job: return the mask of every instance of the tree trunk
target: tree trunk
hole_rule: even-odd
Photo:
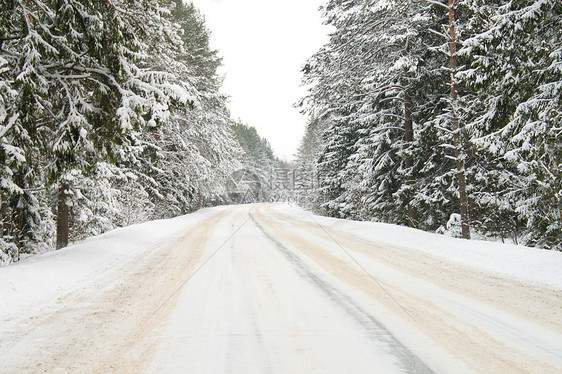
[[[413,141],[414,137],[413,127],[412,112],[412,102],[410,97],[406,92],[404,95],[404,139],[406,147],[410,147]],[[408,202],[407,211],[408,227],[416,227],[416,213],[414,208],[410,202]],[[407,155],[405,159],[405,168],[407,169],[408,173],[412,173],[413,164],[413,160],[411,155]],[[410,174],[407,179],[407,184],[410,185],[414,184],[413,176]]]
[[[57,221],[57,240],[56,249],[60,249],[65,247],[68,245],[69,237],[69,209],[66,203],[66,192],[67,186],[61,185],[59,188],[58,198]]]
[[[459,119],[456,112],[457,93],[456,72],[457,63],[456,58],[456,35],[454,23],[454,0],[448,0],[449,10],[449,39],[450,59],[451,81],[451,116],[457,171],[457,178],[459,193],[459,199],[461,222],[462,237],[466,239],[470,239],[470,234],[468,202],[466,191],[466,184],[464,164],[464,157],[462,135]]]
[[[14,239],[14,243],[16,246],[16,251],[13,255],[15,261],[19,261],[20,257],[20,250],[23,245],[23,240],[25,233],[27,224],[26,215],[25,209],[21,207],[22,205],[21,199],[24,197],[20,195],[18,198],[18,204],[15,210],[14,225],[14,234],[13,232]]]
[[[2,236],[6,236],[10,235],[10,224],[11,220],[8,213],[9,203],[9,198],[7,194],[6,193],[2,193],[2,197],[1,204],[0,213],[2,221],[2,230],[1,234]]]

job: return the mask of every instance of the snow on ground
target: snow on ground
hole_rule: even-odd
[[[558,373],[562,366],[562,321],[560,317],[562,280],[562,253],[480,241],[466,241],[397,226],[376,223],[347,221],[314,216],[302,209],[285,205],[261,204],[205,209],[193,214],[169,220],[155,221],[109,232],[59,251],[38,255],[0,269],[0,343],[0,372],[75,372],[165,373],[204,372],[284,373],[289,372],[355,373],[488,372],[531,372]]]
[[[181,234],[188,228],[221,212],[225,208],[203,209],[197,213],[167,220],[153,221],[116,230],[94,237],[60,250],[29,257],[17,263],[0,267],[0,288],[1,292],[0,313],[0,322],[23,314],[34,307],[52,302],[76,289],[95,282],[110,273],[118,271],[139,256],[144,256],[168,243],[170,238]]]
[[[303,278],[304,267],[295,272],[295,263],[287,261],[273,242],[267,241],[259,227],[252,221],[243,222],[247,218],[241,215],[234,218],[235,226],[243,228],[189,283],[178,296],[176,308],[160,337],[161,343],[149,373],[335,373],[402,373],[401,360],[388,354],[392,343],[373,341],[371,329],[360,325],[343,309],[334,307],[335,294],[326,298],[326,292],[308,279],[309,274]],[[225,221],[217,228],[216,232],[228,232],[232,222]],[[419,373],[428,372],[424,364],[420,364]],[[376,333],[385,336],[386,331]]]
[[[203,209],[194,214],[168,220],[154,221],[119,229],[86,240],[61,250],[30,257],[12,265],[0,267],[0,287],[3,301],[0,305],[0,315],[5,316],[25,310],[31,305],[36,305],[54,299],[85,282],[91,282],[120,267],[129,259],[142,255],[163,245],[164,239],[182,232],[187,228],[216,214],[225,208]],[[469,266],[500,275],[540,284],[562,290],[562,252],[549,251],[517,245],[477,240],[468,241],[390,224],[351,221],[317,216],[297,207],[278,204],[276,209],[295,218],[353,234],[378,243],[406,248],[426,253],[456,263]]]
[[[368,240],[386,245],[396,246],[418,251],[452,262],[472,267],[486,272],[520,280],[544,285],[555,289],[562,290],[562,252],[526,247],[526,246],[479,240],[465,240],[395,225],[381,223],[352,221],[316,216],[298,207],[283,205],[277,205],[278,211],[312,223],[318,223],[325,227],[352,233]]]

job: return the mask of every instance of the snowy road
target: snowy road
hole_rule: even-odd
[[[106,234],[64,251],[40,256],[0,270],[0,284],[6,300],[0,308],[0,372],[155,373],[501,373],[560,373],[562,369],[562,297],[558,284],[521,279],[449,260],[440,255],[417,250],[415,242],[409,247],[380,242],[362,231],[362,224],[322,219],[283,205],[252,205],[209,209],[173,220],[154,222]],[[562,256],[548,254],[547,263],[562,264]]]

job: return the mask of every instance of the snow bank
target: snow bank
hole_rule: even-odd
[[[28,309],[53,302],[62,296],[91,284],[119,270],[135,259],[169,244],[174,237],[182,235],[189,227],[221,212],[221,207],[212,209],[204,209],[193,214],[166,220],[153,221],[116,230],[94,237],[60,250],[30,257],[12,265],[0,267],[0,291],[2,298],[0,305],[0,321],[10,319],[14,316],[25,313]]]
[[[536,283],[556,289],[562,289],[562,252],[550,251],[511,244],[507,244],[478,240],[463,240],[396,225],[370,222],[361,222],[316,216],[300,208],[281,205],[276,208],[280,213],[289,214],[301,220],[320,224],[329,230],[330,228],[340,231],[349,232],[362,238],[381,244],[396,246],[424,253],[451,262],[475,268],[481,271],[527,282]]]

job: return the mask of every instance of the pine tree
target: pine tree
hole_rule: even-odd
[[[278,171],[282,168],[282,163],[274,154],[272,149],[268,141],[260,136],[255,128],[239,122],[232,124],[232,128],[236,138],[243,152],[241,156],[241,163],[240,167],[232,176],[229,187],[230,196],[226,196],[225,200],[230,203],[243,203],[259,201],[264,202],[270,201],[277,197],[278,189],[280,188]]]
[[[296,188],[305,192],[299,199],[299,203],[315,212],[319,212],[321,205],[319,193],[319,183],[318,158],[321,152],[323,146],[322,141],[322,135],[325,130],[325,123],[312,116],[306,127],[305,132],[300,145],[297,151],[296,160]]]
[[[165,60],[159,63],[161,69],[178,78],[178,84],[184,84],[190,95],[186,105],[182,103],[171,105],[169,118],[143,134],[137,148],[139,154],[136,168],[156,209],[154,218],[168,217],[189,212],[202,206],[206,200],[215,199],[223,193],[226,181],[237,165],[236,157],[239,149],[230,130],[230,120],[227,115],[226,97],[219,92],[222,79],[216,72],[221,63],[218,53],[209,46],[209,34],[203,18],[195,7],[176,0],[172,11],[169,15],[180,31],[181,46],[173,53],[162,50],[155,51],[152,55],[159,56],[173,57],[172,61]],[[158,38],[153,44],[161,49]]]
[[[344,217],[380,220],[434,230],[448,220],[460,217],[459,235],[469,238],[470,228],[505,238],[511,233],[525,242],[551,248],[560,247],[560,130],[560,2],[544,0],[519,2],[478,0],[418,1],[333,1],[324,6],[326,22],[335,27],[330,41],[307,62],[304,69],[305,83],[312,85],[310,93],[301,103],[327,126],[322,130],[324,147],[320,150],[318,168],[328,214]]]
[[[7,217],[8,226],[14,227],[15,216],[28,231],[33,231],[32,223],[38,210],[26,204],[37,199],[21,198],[24,192],[35,188],[30,181],[58,191],[58,248],[68,243],[69,207],[80,193],[76,188],[82,178],[95,171],[98,162],[107,161],[116,162],[135,141],[135,135],[143,126],[165,120],[169,114],[169,107],[173,101],[184,102],[189,95],[184,84],[175,84],[175,76],[158,72],[148,64],[148,47],[142,36],[165,35],[170,45],[181,46],[177,28],[160,16],[166,10],[153,2],[136,1],[125,8],[122,2],[94,2],[62,0],[53,2],[31,2],[9,1],[2,10],[1,38],[2,46],[2,106],[1,115],[4,147],[3,166],[4,207],[16,200],[30,208],[26,214],[17,214]]]
[[[417,135],[429,141],[424,129],[428,113],[421,109],[426,104],[419,99],[427,97],[426,88],[443,74],[435,68],[436,55],[427,51],[430,29],[435,23],[431,7],[424,2],[409,1],[401,2],[331,1],[325,8],[326,22],[336,27],[329,43],[310,59],[304,70],[306,83],[314,84],[308,101],[317,113],[323,113],[328,122],[337,118],[338,123],[332,132],[343,131],[350,143],[341,143],[340,148],[345,151],[340,158],[334,153],[323,159],[324,164],[342,172],[338,179],[345,181],[343,185],[333,185],[335,179],[331,176],[332,192],[328,199],[338,199],[340,206],[345,206],[351,217],[365,219],[374,219],[416,226],[420,225],[417,209],[420,205],[416,184],[428,155],[416,152]],[[327,135],[332,141],[341,134]]]
[[[48,6],[42,1],[27,2],[17,1],[5,1],[0,10],[0,138],[2,145],[0,152],[2,167],[0,173],[2,196],[2,238],[0,242],[4,261],[18,260],[20,251],[30,251],[30,242],[40,239],[47,239],[39,234],[48,219],[40,205],[41,198],[35,197],[36,192],[42,194],[42,167],[46,164],[39,156],[41,152],[37,140],[39,136],[38,125],[45,126],[41,115],[50,108],[45,98],[48,94],[47,88],[43,85],[44,79],[36,68],[40,63],[41,55],[37,48],[37,43],[41,42],[41,38],[34,32],[33,27],[40,21],[39,17]]]
[[[54,4],[54,12],[47,21],[53,24],[51,31],[45,37],[51,49],[55,52],[45,74],[50,86],[53,128],[44,144],[53,152],[54,158],[50,165],[50,182],[58,184],[59,196],[57,225],[58,229],[57,247],[65,246],[68,241],[68,200],[74,193],[71,188],[75,181],[73,170],[88,172],[93,169],[98,161],[115,159],[121,148],[130,144],[131,136],[145,124],[166,120],[171,100],[185,101],[188,95],[181,85],[173,84],[176,78],[156,71],[158,67],[151,64],[144,66],[148,56],[149,47],[141,39],[144,34],[150,37],[166,35],[170,41],[166,45],[179,43],[173,26],[161,16],[162,8],[157,4],[138,2],[125,10],[123,4],[96,3],[66,0]],[[160,23],[154,23],[152,19],[160,19]]]
[[[463,78],[475,94],[470,99],[470,126],[475,135],[474,141],[480,153],[487,156],[486,168],[480,171],[483,180],[492,180],[497,187],[493,190],[487,189],[485,184],[480,188],[479,195],[497,211],[500,230],[505,226],[517,230],[519,218],[526,222],[529,233],[525,241],[531,244],[537,244],[550,248],[559,247],[560,227],[560,174],[559,169],[560,85],[560,45],[561,3],[552,1],[486,2],[483,8],[477,1],[467,2],[467,7],[475,13],[482,26],[474,28],[461,53],[473,59],[472,67],[463,74]]]

